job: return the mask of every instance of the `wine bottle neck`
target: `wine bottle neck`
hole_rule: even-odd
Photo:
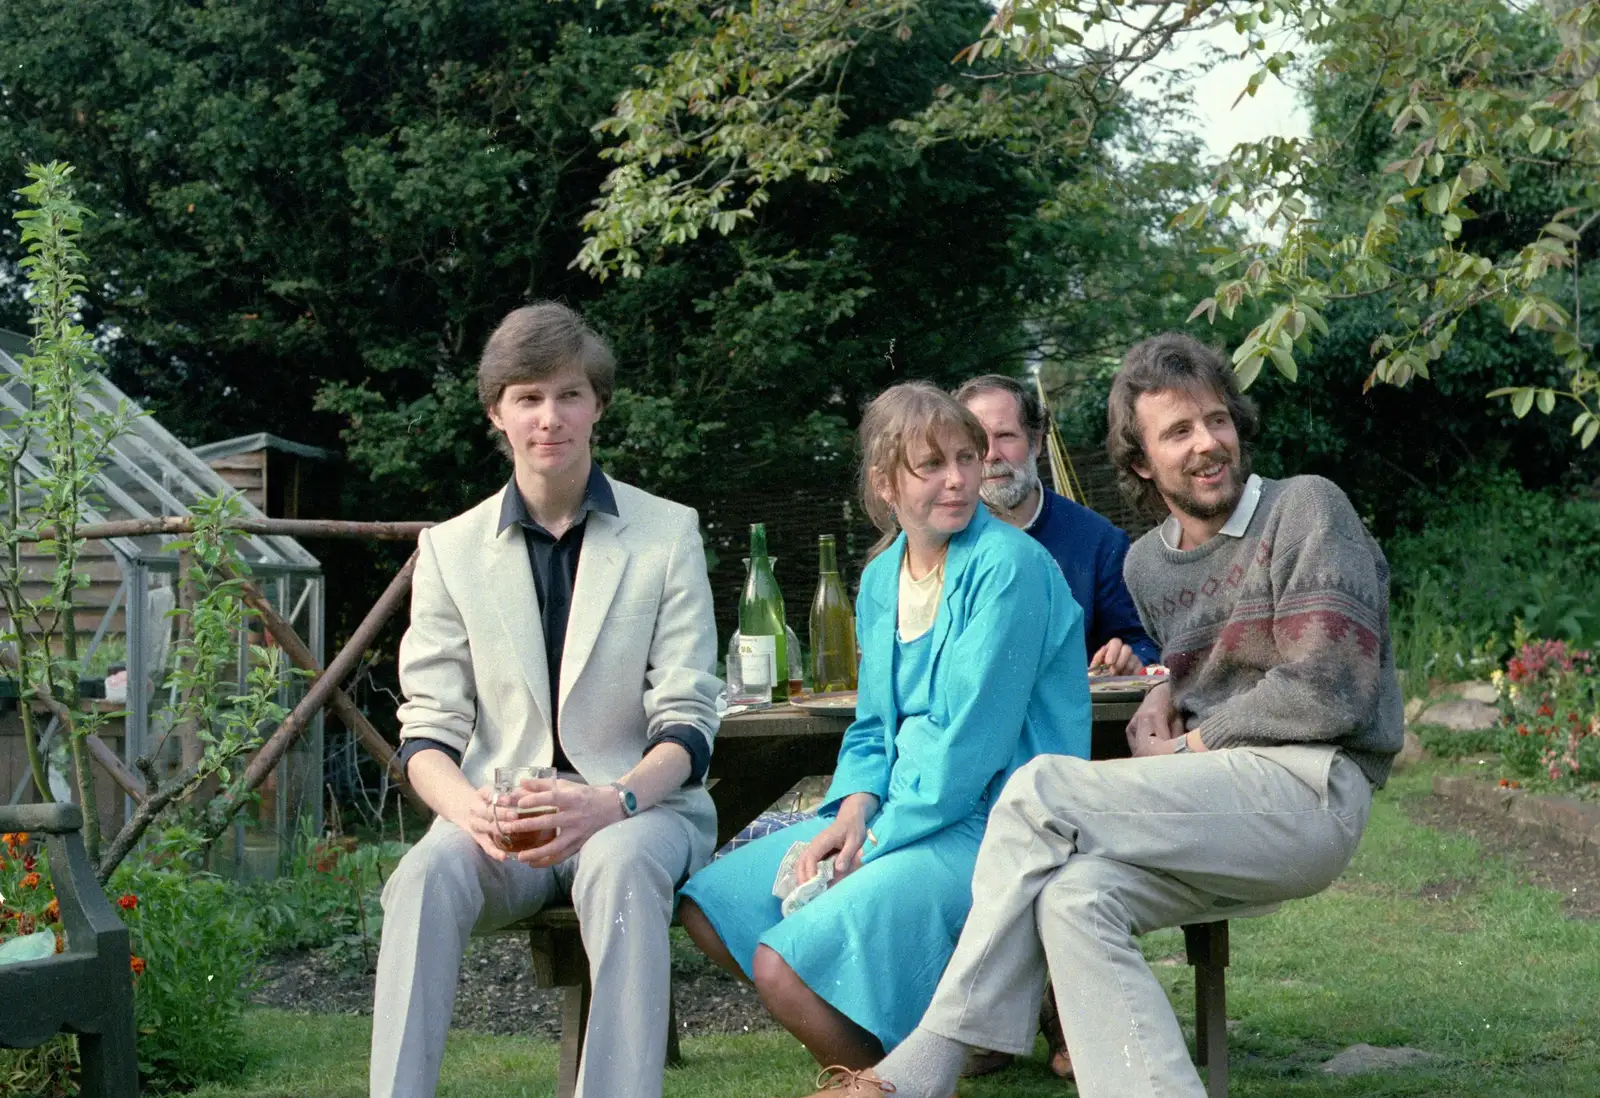
[[[836,546],[832,538],[819,539],[819,573],[824,574],[837,573],[836,552]]]

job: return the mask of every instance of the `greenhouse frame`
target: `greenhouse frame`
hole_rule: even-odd
[[[175,585],[179,566],[178,535],[151,533],[87,544],[82,562],[91,582],[80,591],[79,636],[91,633],[82,658],[86,667],[95,666],[97,650],[123,641],[127,693],[121,758],[128,763],[156,749],[158,773],[174,773],[170,757],[178,746],[163,718],[176,693],[163,683],[173,642]],[[110,443],[84,523],[187,516],[193,503],[206,496],[235,495],[246,519],[265,519],[264,514],[224,481],[222,477],[102,375],[91,377],[84,403],[107,414],[123,406],[135,412],[129,428]],[[321,832],[322,721],[319,715],[280,765],[253,820],[236,822],[230,855],[236,871],[252,875],[270,874],[293,847],[296,830],[309,825],[313,834]],[[308,645],[320,666],[324,658],[325,583],[319,561],[292,537],[241,533],[234,544],[258,588]],[[28,340],[0,329],[0,439],[14,440],[18,415],[26,410],[31,396],[16,357],[27,354]],[[239,638],[238,671],[242,682],[251,643],[268,643],[260,633],[247,633]],[[38,478],[46,469],[44,455],[29,451],[20,461],[24,477]],[[33,784],[27,775],[0,791],[13,805],[26,798]],[[280,689],[280,702],[290,708],[304,691],[304,680],[296,676]],[[132,812],[132,800],[123,796],[119,821]],[[54,738],[54,719],[44,737]]]

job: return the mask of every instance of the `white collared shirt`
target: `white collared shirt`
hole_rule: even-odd
[[[1045,500],[1045,490],[1042,484],[1042,480],[1036,476],[1034,482],[1035,487],[1038,491],[1039,498],[1033,516],[1020,528],[1029,532],[1038,521],[1043,511]]]
[[[1240,498],[1229,518],[1218,533],[1236,539],[1243,538],[1259,503],[1262,489],[1262,479],[1254,473],[1247,480]],[[1160,526],[1161,536],[1166,546],[1174,551],[1179,551],[1182,535],[1182,528],[1175,516],[1169,516]]]

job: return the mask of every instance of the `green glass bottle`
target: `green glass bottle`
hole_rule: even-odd
[[[819,578],[809,617],[811,665],[813,688],[817,693],[855,690],[857,686],[857,656],[853,610],[837,567],[835,539],[833,535],[820,535],[818,539],[819,563]]]
[[[750,526],[750,554],[747,581],[739,603],[739,647],[740,669],[745,692],[760,692],[770,686],[772,702],[787,701],[789,696],[788,656],[782,592],[773,574],[767,550],[764,524],[756,523]]]

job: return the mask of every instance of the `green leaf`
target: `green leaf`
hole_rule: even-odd
[[[1586,429],[1580,443],[1581,449],[1587,449],[1594,441],[1597,433],[1600,433],[1600,420],[1592,420]]]
[[[1252,385],[1259,375],[1263,364],[1264,358],[1258,347],[1255,352],[1236,365],[1236,372],[1239,384],[1241,390],[1246,390]]]
[[[1554,136],[1554,131],[1550,126],[1542,125],[1535,128],[1529,139],[1529,150],[1534,154],[1539,154],[1549,145]]]
[[[1297,363],[1290,351],[1278,345],[1273,345],[1267,349],[1278,371],[1291,381],[1297,380],[1298,374]]]
[[[1542,389],[1537,392],[1536,401],[1540,412],[1547,415],[1554,411],[1556,395],[1552,389]]]
[[[1423,195],[1422,202],[1425,209],[1437,215],[1443,215],[1448,208],[1451,190],[1449,185],[1445,183],[1437,183],[1427,188]]]
[[[1523,387],[1517,389],[1512,399],[1512,409],[1515,416],[1519,419],[1525,417],[1532,407],[1534,399],[1534,392],[1532,388]]]
[[[1318,333],[1324,336],[1329,335],[1329,329],[1325,320],[1317,310],[1303,303],[1299,305],[1300,312],[1308,318],[1312,327],[1316,329]]]

